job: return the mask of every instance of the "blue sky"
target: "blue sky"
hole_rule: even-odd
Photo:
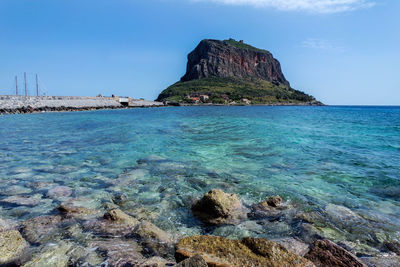
[[[311,94],[326,104],[361,104],[400,105],[400,1],[396,0],[107,0],[0,0],[0,95],[13,93],[15,75],[18,75],[21,86],[24,71],[28,72],[29,90],[34,93],[34,73],[38,73],[42,92],[52,95],[109,95],[114,94],[155,99],[160,91],[178,80],[185,72],[187,54],[204,38],[223,39],[234,38],[271,51],[281,63],[285,75],[293,87]]]

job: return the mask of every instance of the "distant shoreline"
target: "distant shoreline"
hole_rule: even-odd
[[[82,108],[74,107],[67,107],[63,106],[55,107],[47,107],[49,106],[34,108],[30,106],[26,106],[15,108],[0,108],[0,115],[24,114],[43,113],[68,112],[88,111],[103,110],[119,110],[139,108],[148,108],[171,107],[230,107],[249,106],[247,107],[262,106],[282,106],[280,107],[288,106],[303,106],[307,107],[314,106],[328,106],[326,105],[321,105],[299,104],[290,104],[252,104],[248,105],[236,104],[179,104],[149,105],[123,106],[108,106],[86,107],[80,107]]]

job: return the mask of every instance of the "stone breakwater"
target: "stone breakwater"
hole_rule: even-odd
[[[124,106],[114,99],[109,97],[91,97],[69,96],[14,96],[6,95],[4,96],[0,96],[0,114],[30,113],[35,112],[62,111],[80,111],[85,110],[108,109],[124,108]],[[142,107],[163,106],[163,103],[144,100],[134,100],[129,107]]]

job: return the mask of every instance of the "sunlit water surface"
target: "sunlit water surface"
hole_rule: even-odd
[[[186,235],[206,233],[235,237],[250,235],[272,238],[296,234],[295,225],[279,220],[267,224],[254,223],[250,220],[239,225],[205,228],[192,215],[189,206],[211,188],[218,188],[238,194],[247,206],[263,200],[268,196],[279,194],[299,211],[323,213],[327,221],[319,223],[321,233],[335,240],[362,240],[360,233],[368,233],[368,238],[374,240],[399,238],[400,224],[400,108],[392,107],[244,107],[182,107],[20,115],[9,115],[0,117],[0,219],[25,220],[42,214],[52,214],[60,202],[73,198],[92,208],[99,208],[117,192],[125,193],[129,201],[120,208],[131,214],[144,210],[150,220],[165,230]],[[72,187],[74,193],[66,199],[50,199],[46,197],[46,189],[33,187],[32,181]],[[32,206],[13,204],[1,201],[13,195],[32,196],[39,200],[39,204]],[[360,216],[364,223],[352,225],[334,219],[343,208],[353,216]]]

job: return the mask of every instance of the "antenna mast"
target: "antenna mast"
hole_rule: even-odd
[[[27,85],[26,76],[26,72],[24,72],[24,76],[25,86],[25,96],[27,96]]]
[[[39,95],[39,89],[38,80],[38,76],[36,73],[36,91],[38,97]]]
[[[16,90],[16,95],[18,95],[18,80],[17,76],[15,76]]]

